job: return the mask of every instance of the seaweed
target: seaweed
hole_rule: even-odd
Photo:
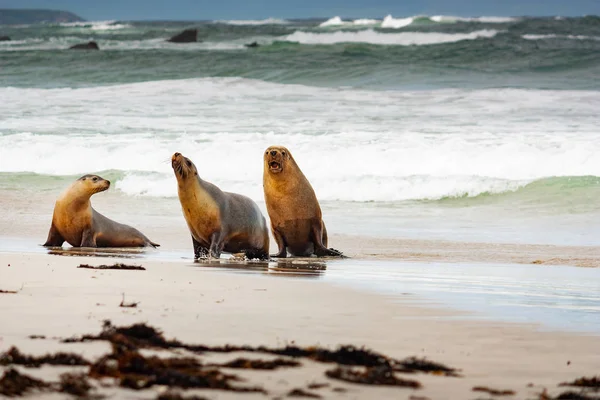
[[[140,302],[137,302],[125,303],[125,296],[123,292],[122,296],[122,300],[120,304],[119,303],[119,307],[130,308],[136,308],[139,303]]]
[[[145,357],[135,350],[130,349],[123,345],[113,343],[113,353],[103,357],[90,367],[89,376],[96,379],[107,377],[115,378],[119,381],[119,386],[135,390],[139,390],[158,385],[183,388],[198,388],[219,389],[238,392],[257,392],[266,393],[263,388],[249,387],[232,387],[231,382],[241,380],[235,375],[225,374],[216,369],[204,369],[201,363],[193,358],[160,358],[155,356]]]
[[[79,398],[92,398],[96,399],[103,398],[103,396],[99,395],[90,396],[89,392],[93,387],[89,382],[86,375],[81,373],[65,373],[60,375],[60,380],[58,388],[58,391],[62,393],[66,393],[70,394]]]
[[[0,290],[0,294],[17,294],[18,292],[19,291],[5,290]]]
[[[317,394],[313,393],[312,393],[300,388],[296,388],[287,393],[288,398],[289,397],[295,397],[314,398],[319,399],[323,397]]]
[[[0,379],[0,395],[2,395],[10,397],[21,396],[35,389],[41,390],[49,388],[49,384],[41,380],[36,379],[24,374],[22,374],[12,367],[11,369],[6,370]]]
[[[177,392],[168,392],[161,394],[156,397],[156,400],[209,400],[205,397],[197,396],[196,395],[188,396],[183,396],[181,393]]]
[[[375,367],[367,367],[360,371],[350,368],[338,367],[332,370],[326,371],[326,376],[331,378],[353,383],[356,383],[372,385],[382,385],[406,387],[416,389],[422,386],[418,381],[399,378],[394,375],[394,370],[384,366],[377,366]]]
[[[593,388],[600,389],[600,376],[595,376],[590,378],[586,377],[581,377],[576,379],[572,382],[564,382],[559,384],[559,386],[571,386],[578,387]]]
[[[431,361],[424,358],[420,359],[415,357],[412,357],[405,359],[398,362],[398,366],[394,369],[398,372],[421,372],[430,373],[436,375],[440,375],[456,377],[460,376],[457,372],[457,370],[446,366],[443,364]]]
[[[590,396],[582,392],[567,391],[560,394],[556,397],[553,399],[558,400],[600,400],[600,396]]]
[[[274,360],[260,360],[241,358],[236,359],[223,364],[213,365],[213,366],[229,368],[240,369],[274,370],[281,367],[297,367],[301,365],[299,362],[295,361],[278,358]]]
[[[500,390],[494,389],[487,387],[477,386],[472,388],[472,391],[479,392],[483,392],[487,393],[491,395],[500,396],[515,395],[515,391],[511,390]]]
[[[145,270],[147,269],[143,267],[138,265],[129,265],[121,263],[116,263],[113,265],[104,265],[94,266],[86,264],[80,264],[77,268],[91,269],[106,270]]]
[[[17,348],[13,346],[7,352],[0,354],[0,365],[22,365],[31,368],[36,368],[45,364],[52,365],[75,366],[83,366],[90,365],[90,362],[86,360],[82,357],[76,354],[59,352],[53,355],[48,354],[38,357],[26,355],[20,352]]]
[[[583,390],[579,392],[573,391],[566,391],[561,393],[555,397],[550,396],[544,388],[544,391],[538,395],[538,400],[600,400],[600,396],[590,396]]]
[[[309,390],[310,389],[319,389],[331,386],[327,383],[312,383],[307,386]]]

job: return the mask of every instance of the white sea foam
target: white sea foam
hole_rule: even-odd
[[[413,23],[414,19],[413,17],[394,19],[391,15],[387,15],[383,20],[381,26],[383,28],[391,28],[396,29],[405,27]]]
[[[282,25],[289,24],[289,21],[284,19],[272,18],[269,18],[261,20],[218,20],[214,23],[219,23],[231,25],[237,25],[241,26],[246,25]]]
[[[437,15],[429,17],[431,21],[442,23],[449,23],[462,21],[463,22],[470,22],[493,23],[506,23],[513,22],[518,20],[518,18],[512,17],[487,16],[473,17],[446,16],[444,15]]]
[[[343,20],[338,16],[332,17],[318,26],[323,27],[340,27],[344,28],[353,26],[370,25],[375,25],[382,28],[395,29],[403,28],[411,25],[418,21],[423,21],[428,20],[432,22],[441,23],[471,22],[492,23],[506,23],[515,21],[519,18],[511,17],[488,16],[474,17],[466,17],[439,15],[430,16],[424,15],[396,18],[389,14],[383,18],[383,20],[365,18],[352,20]]]
[[[128,24],[120,24],[113,20],[108,20],[106,21],[93,21],[77,22],[61,23],[58,25],[65,27],[89,29],[95,31],[114,30],[118,30],[132,27]]]
[[[600,175],[600,143],[597,139],[599,93],[582,91],[495,90],[380,91],[350,90],[275,84],[236,78],[213,78],[150,82],[79,89],[34,89],[0,88],[0,172],[30,172],[55,175],[77,175],[108,170],[124,171],[125,177],[116,182],[116,188],[126,194],[146,196],[177,196],[169,160],[173,152],[180,151],[193,160],[204,178],[227,190],[246,194],[257,200],[262,200],[262,153],[271,144],[282,144],[289,147],[321,200],[384,201],[438,198],[515,190],[531,181],[546,177]]]
[[[480,22],[485,23],[505,23],[512,22],[520,20],[519,19],[515,17],[511,17],[489,16],[483,16],[481,17],[480,17],[463,18],[463,20]]]
[[[260,43],[268,43],[272,41],[272,37],[256,37],[254,38],[245,38],[229,41],[205,41],[194,43],[189,43],[183,47],[177,44],[171,43],[164,38],[159,38],[140,40],[122,40],[100,39],[95,40],[101,49],[122,50],[153,49],[158,49],[184,51],[223,50],[245,49],[244,44],[249,42],[256,41]],[[73,36],[60,36],[62,37],[36,38],[32,38],[24,40],[0,42],[0,51],[7,51],[55,50],[66,49],[75,44],[85,41],[81,37]]]
[[[364,18],[366,19],[357,19],[351,22],[355,25],[373,25],[378,24],[382,21],[375,19],[368,19]]]
[[[479,38],[491,38],[497,34],[497,30],[481,30],[468,33],[450,33],[428,32],[412,32],[386,33],[378,32],[372,29],[357,31],[341,31],[321,33],[297,31],[280,39],[285,41],[296,42],[304,44],[317,44],[354,43],[367,43],[385,45],[425,45],[456,42],[464,40],[471,40]]]
[[[537,40],[554,39],[556,38],[561,39],[584,40],[600,40],[600,37],[596,36],[576,35],[571,35],[549,34],[524,34],[521,38],[528,40]]]
[[[381,20],[365,18],[345,21],[340,18],[338,15],[324,22],[319,25],[319,27],[345,27],[354,26],[361,27],[359,26],[377,25],[381,23]]]
[[[343,25],[348,22],[344,22],[339,16],[335,16],[324,22],[319,25],[320,27],[324,27],[335,26]]]

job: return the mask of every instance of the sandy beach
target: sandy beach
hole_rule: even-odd
[[[465,312],[439,307],[425,307],[417,300],[393,301],[389,298],[314,279],[316,273],[298,271],[294,274],[284,273],[275,263],[254,265],[246,269],[226,268],[231,262],[200,264],[185,260],[163,262],[140,259],[5,253],[0,255],[1,290],[17,292],[0,295],[1,352],[15,345],[24,353],[39,354],[61,350],[75,352],[89,358],[97,357],[108,351],[105,344],[60,344],[58,339],[98,332],[104,319],[120,326],[143,322],[162,330],[167,338],[175,338],[188,343],[212,345],[252,345],[279,346],[291,343],[301,346],[317,345],[334,348],[343,344],[363,346],[397,359],[415,356],[442,363],[460,370],[461,378],[421,374],[408,376],[422,383],[423,388],[418,390],[343,383],[326,378],[324,372],[330,365],[303,361],[301,367],[266,373],[243,371],[239,374],[268,391],[270,398],[281,397],[295,388],[305,388],[314,382],[329,383],[327,388],[312,390],[327,398],[431,398],[478,398],[471,388],[480,386],[516,391],[515,398],[534,398],[546,388],[550,394],[561,390],[559,383],[595,374],[600,364],[600,354],[594,350],[600,346],[600,338],[594,335],[540,331],[537,326],[471,321],[465,320]],[[117,262],[144,265],[145,271],[106,271],[77,268],[80,264],[101,265]],[[210,398],[264,397],[256,394],[239,394],[210,390],[201,393]],[[52,380],[57,375],[50,366],[39,370],[21,369],[27,373]],[[118,307],[124,297],[125,301],[139,303],[135,309]],[[158,389],[142,393],[143,398],[155,397]],[[117,391],[117,397],[131,397],[133,392]],[[29,335],[42,335],[47,339],[31,340]],[[347,393],[331,391],[333,387],[347,389]]]

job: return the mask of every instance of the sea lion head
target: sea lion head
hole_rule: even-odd
[[[184,156],[180,153],[177,152],[173,154],[171,160],[171,164],[177,179],[179,180],[181,179],[185,180],[189,176],[197,176],[198,174],[197,169],[193,162],[188,158]]]
[[[271,146],[267,148],[264,154],[264,166],[265,172],[272,174],[280,174],[286,171],[289,166],[295,164],[293,158],[291,154],[287,148],[282,146]]]
[[[90,174],[86,174],[78,179],[77,183],[87,189],[87,192],[90,196],[96,193],[104,191],[109,189],[110,185],[110,181],[107,180],[97,175]]]

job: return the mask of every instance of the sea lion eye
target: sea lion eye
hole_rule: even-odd
[[[99,179],[96,177],[94,177],[93,180],[95,182]]]
[[[191,163],[188,159],[186,162],[189,168],[190,167],[191,167],[192,164]]]
[[[282,155],[285,156],[286,154],[286,152],[282,152]]]

